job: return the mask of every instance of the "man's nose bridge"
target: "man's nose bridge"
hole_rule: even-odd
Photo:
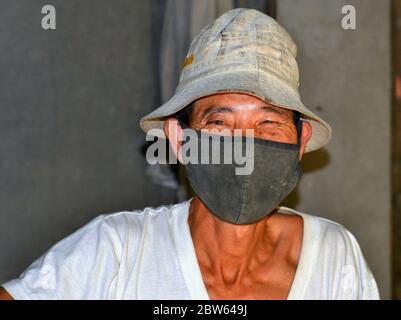
[[[258,105],[253,105],[253,104],[248,107],[248,106],[243,107],[245,108],[238,108],[234,114],[234,121],[233,130],[237,132],[232,135],[236,135],[249,136],[251,133],[249,130],[253,131],[252,132],[252,137],[253,135],[255,124],[255,117],[258,116]]]
[[[254,137],[254,124],[251,117],[248,115],[241,115],[235,122],[232,133],[233,135],[250,136]]]

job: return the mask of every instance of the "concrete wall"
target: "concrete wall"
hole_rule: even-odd
[[[153,185],[145,175],[146,163],[141,150],[146,138],[138,126],[139,118],[154,108],[154,84],[151,46],[152,36],[152,1],[110,0],[55,0],[51,1],[29,0],[0,0],[0,122],[0,283],[16,276],[53,244],[100,214],[172,202],[174,195],[168,190]],[[41,6],[51,3],[56,6],[57,30],[47,32],[41,28]]]
[[[314,215],[322,216],[341,223],[355,235],[376,278],[383,298],[390,298],[390,115],[391,108],[390,70],[390,0],[278,0],[278,20],[290,33],[298,44],[301,79],[301,92],[305,104],[333,126],[333,138],[324,150],[305,155],[303,167],[305,173],[296,191],[287,202],[299,209]],[[342,30],[341,25],[341,7],[347,4],[355,5],[357,16],[356,30]]]

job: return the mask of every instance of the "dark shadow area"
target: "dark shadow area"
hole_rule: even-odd
[[[302,171],[301,178],[300,176],[300,181],[302,180],[303,174],[311,173],[319,170],[326,166],[330,164],[330,154],[323,148],[310,153],[305,153],[301,161]],[[299,190],[299,182],[298,185],[287,197],[280,205],[292,208],[296,208],[300,201]]]

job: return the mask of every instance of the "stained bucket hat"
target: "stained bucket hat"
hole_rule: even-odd
[[[303,120],[309,122],[312,127],[312,135],[305,148],[305,152],[313,151],[325,145],[331,139],[331,128],[329,124],[305,107],[301,100],[298,89],[299,85],[299,72],[296,60],[297,48],[290,35],[272,18],[267,15],[256,10],[239,8],[228,11],[203,29],[191,43],[187,56],[184,62],[178,85],[173,96],[161,106],[140,120],[140,126],[146,132],[155,128],[163,129],[165,119],[171,116],[199,98],[223,92],[244,93],[254,96],[273,105],[292,110],[299,111]],[[164,130],[152,130],[152,134],[165,139]]]

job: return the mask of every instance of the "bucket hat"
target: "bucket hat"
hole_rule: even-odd
[[[254,96],[266,102],[276,106],[300,112],[302,120],[310,123],[312,127],[312,135],[305,148],[305,152],[311,152],[325,145],[331,139],[331,128],[329,124],[311,111],[302,103],[299,92],[299,71],[296,59],[297,47],[289,34],[272,18],[261,12],[251,9],[238,8],[226,12],[213,22],[202,29],[192,42],[183,65],[178,85],[173,96],[161,106],[140,120],[140,127],[146,132],[154,128],[163,129],[165,119],[173,115],[199,98],[223,92],[244,93]],[[153,130],[153,134],[165,139],[163,130]]]

